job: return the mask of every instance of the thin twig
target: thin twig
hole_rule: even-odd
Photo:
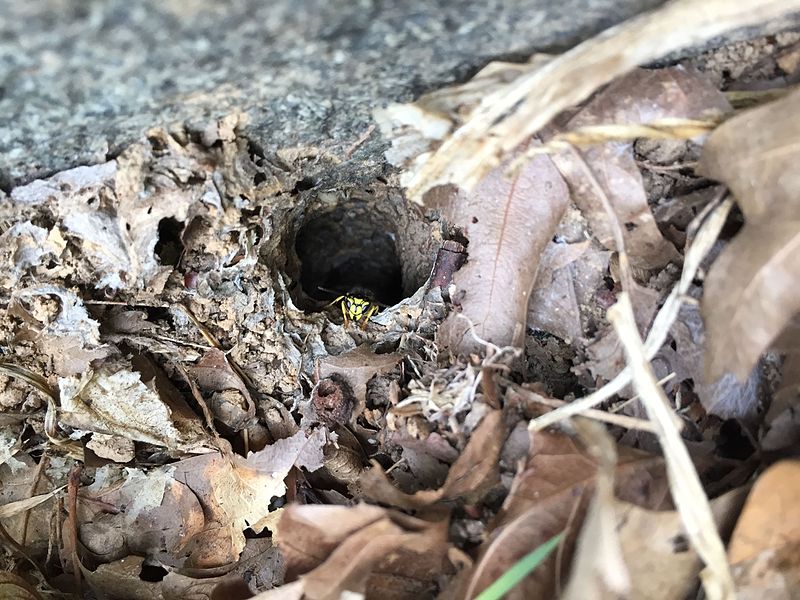
[[[77,502],[78,490],[82,468],[81,463],[75,463],[69,472],[68,485],[68,517],[67,528],[72,547],[71,558],[74,580],[76,588],[80,592],[82,585],[80,561],[78,554],[78,527]]]
[[[620,415],[596,409],[588,409],[582,413],[582,416],[598,421],[625,428],[655,433],[656,429],[649,421],[625,415]],[[544,397],[531,391],[522,389],[517,391],[524,394],[526,398],[533,402],[554,408],[558,408],[569,404],[570,403],[557,399]]]

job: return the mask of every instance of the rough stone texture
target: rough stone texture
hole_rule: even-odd
[[[376,130],[350,157],[347,152],[370,129],[372,108],[391,101],[407,101],[426,91],[464,79],[491,60],[522,57],[538,50],[561,50],[617,22],[662,3],[658,0],[472,0],[397,2],[382,0],[287,1],[153,0],[142,1],[0,0],[0,189],[6,189],[75,165],[99,163],[114,155],[150,127],[184,121],[201,124],[237,109],[250,116],[245,133],[266,151],[296,147],[343,164],[326,175],[330,180],[374,177],[383,167],[381,138]]]

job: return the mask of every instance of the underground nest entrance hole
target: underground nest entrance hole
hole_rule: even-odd
[[[318,311],[327,303],[344,294],[364,296],[384,306],[393,306],[411,295],[427,281],[438,244],[435,233],[439,224],[425,219],[416,208],[409,205],[399,194],[385,190],[381,193],[369,191],[335,199],[319,198],[311,204],[295,236],[294,251],[298,260],[293,279],[300,284],[294,286],[292,296],[297,306],[307,311]]]

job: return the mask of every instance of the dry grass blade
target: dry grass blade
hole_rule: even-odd
[[[540,69],[524,75],[486,97],[467,122],[455,132],[423,166],[409,186],[409,196],[419,200],[428,189],[440,184],[455,183],[469,191],[507,155],[562,111],[581,102],[599,87],[634,68],[679,49],[698,44],[730,30],[766,21],[800,9],[800,0],[743,0],[739,2],[724,0],[678,0],[650,13],[630,20],[583,43],[548,63]]]
[[[13,502],[0,506],[0,519],[8,518],[31,509],[46,501],[52,497],[67,486],[62,486],[47,493],[37,495],[21,500]]]
[[[670,329],[678,314],[685,295],[703,259],[713,246],[732,206],[732,200],[729,199],[713,207],[709,214],[702,214],[698,216],[693,227],[698,223],[702,223],[697,229],[697,235],[686,253],[680,281],[675,286],[656,316],[644,346],[646,358],[650,359],[656,354],[665,341]],[[579,414],[598,405],[621,391],[632,379],[632,370],[627,366],[618,376],[601,388],[585,397],[577,400],[531,421],[530,428],[535,431],[548,427],[562,420]]]
[[[736,110],[741,109],[754,107],[780,99],[800,89],[800,84],[787,87],[773,88],[761,90],[729,90],[724,92],[727,99]]]
[[[590,453],[598,462],[595,492],[580,534],[572,567],[572,575],[564,593],[561,597],[565,600],[587,600],[603,597],[603,588],[617,595],[625,597],[630,590],[630,576],[624,559],[617,528],[618,520],[615,509],[614,480],[618,457],[615,444],[603,426],[597,423],[575,418],[574,426]]]
[[[16,378],[32,386],[47,396],[47,410],[45,418],[45,432],[50,442],[64,449],[69,455],[78,460],[83,460],[83,452],[82,445],[78,442],[62,438],[58,431],[57,420],[59,397],[59,393],[48,384],[46,379],[39,374],[24,367],[0,360],[0,374]]]
[[[668,476],[673,499],[680,513],[690,541],[707,566],[703,574],[703,583],[707,596],[712,599],[734,599],[734,584],[726,557],[724,545],[718,534],[709,503],[691,459],[678,430],[673,423],[674,414],[662,389],[658,386],[636,326],[632,306],[627,293],[622,292],[618,301],[608,312],[608,316],[623,343],[635,386],[650,419],[659,430],[657,434],[666,459]]]
[[[670,118],[648,123],[636,124],[604,124],[587,126],[558,134],[541,146],[535,146],[527,150],[525,154],[514,160],[509,170],[514,172],[523,165],[525,161],[538,154],[549,154],[563,151],[568,149],[572,146],[586,146],[615,141],[631,141],[642,138],[657,139],[689,139],[708,133],[720,124],[720,119],[709,119],[705,120]]]
[[[44,377],[24,367],[20,366],[4,361],[0,361],[0,373],[7,376],[17,378],[25,382],[34,387],[53,400],[58,403],[59,397],[58,392],[49,385]]]

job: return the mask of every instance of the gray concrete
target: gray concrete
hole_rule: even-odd
[[[524,57],[536,50],[561,49],[638,12],[662,3],[658,0],[483,0],[427,1],[356,0],[259,2],[255,0],[0,0],[0,188],[5,189],[72,166],[102,162],[153,126],[182,120],[199,124],[239,108],[251,117],[246,133],[266,151],[295,146],[313,146],[340,158],[370,126],[372,108],[390,101],[409,100],[430,89],[467,78],[491,59]],[[381,138],[376,131],[334,177],[357,177],[383,170]]]

